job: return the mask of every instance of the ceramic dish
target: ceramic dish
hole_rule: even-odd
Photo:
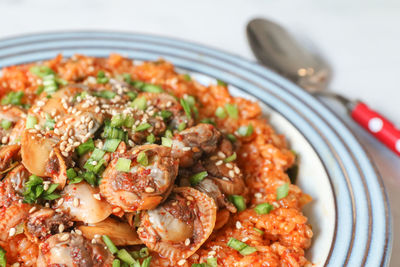
[[[387,266],[389,261],[391,248],[391,221],[387,198],[381,179],[370,159],[348,128],[324,105],[295,85],[274,73],[257,64],[230,54],[210,48],[179,40],[140,34],[90,31],[86,32],[68,32],[37,34],[0,40],[0,68],[7,66],[48,59],[60,53],[67,57],[79,53],[91,56],[104,57],[114,52],[140,60],[156,60],[161,57],[194,76],[199,81],[206,84],[219,79],[227,82],[233,95],[238,95],[258,101],[262,106],[272,125],[289,140],[291,147],[299,153],[301,160],[299,178],[297,182],[304,192],[310,194],[314,201],[305,208],[305,212],[313,228],[314,236],[312,245],[306,256],[317,266]]]

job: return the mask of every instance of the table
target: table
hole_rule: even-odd
[[[264,16],[282,24],[297,34],[312,40],[315,45],[331,64],[334,70],[334,77],[331,85],[334,91],[339,92],[351,98],[361,98],[390,119],[400,124],[400,89],[398,83],[400,56],[398,49],[400,45],[400,2],[395,0],[387,0],[383,2],[368,0],[339,0],[333,1],[303,0],[292,1],[286,0],[275,1],[267,0],[204,0],[200,1],[168,0],[129,1],[119,0],[108,1],[104,0],[55,0],[0,0],[0,38],[19,34],[53,30],[96,29],[131,31],[157,34],[185,39],[223,49],[242,56],[253,59],[245,37],[246,22],[253,17]],[[381,173],[388,192],[392,208],[394,235],[398,237],[400,233],[400,210],[397,205],[400,201],[400,159],[347,118],[344,109],[335,108],[340,116],[346,120],[371,155]],[[400,266],[400,237],[394,239],[391,266]]]

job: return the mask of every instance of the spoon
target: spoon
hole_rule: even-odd
[[[320,55],[311,51],[297,41],[292,35],[279,25],[265,19],[257,18],[250,21],[247,26],[247,35],[250,46],[255,56],[259,62],[291,80],[307,91],[317,96],[325,96],[333,98],[342,103],[355,121],[388,147],[398,155],[400,156],[400,130],[395,127],[393,123],[377,112],[371,109],[363,102],[356,100],[351,100],[341,95],[331,92],[323,91],[328,87],[332,72],[329,66]]]

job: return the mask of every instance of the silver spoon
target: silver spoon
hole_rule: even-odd
[[[353,119],[360,125],[367,130],[389,148],[400,156],[400,130],[395,127],[392,123],[377,112],[372,110],[364,102],[350,100],[341,95],[331,92],[323,91],[328,87],[331,76],[331,69],[321,56],[302,45],[288,32],[281,26],[273,22],[263,19],[258,18],[250,21],[247,26],[247,35],[250,46],[255,56],[262,64],[286,77],[314,95],[320,95],[334,98],[344,104]]]

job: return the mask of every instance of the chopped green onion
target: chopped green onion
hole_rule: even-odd
[[[91,185],[96,185],[97,181],[97,180],[96,176],[94,172],[88,171],[89,172],[84,172],[83,175],[83,179]]]
[[[177,130],[178,128],[178,131],[183,131],[186,127],[186,123],[185,122],[181,122],[178,126]]]
[[[238,119],[238,109],[236,105],[234,104],[227,103],[225,106],[225,108],[230,118],[237,119]]]
[[[146,153],[143,151],[142,151],[138,154],[137,158],[137,162],[138,162],[143,166],[147,166],[149,162],[148,163],[148,158]]]
[[[49,94],[51,94],[57,91],[58,89],[58,85],[56,81],[56,78],[54,74],[50,74],[42,78],[43,80],[44,91]]]
[[[139,251],[131,251],[130,253],[134,259],[139,259],[140,258]],[[136,214],[135,217],[136,219]]]
[[[168,147],[172,147],[172,139],[170,139],[165,137],[161,137],[162,145]]]
[[[264,214],[268,214],[273,210],[274,206],[268,203],[261,203],[263,204],[259,204],[253,209],[255,210],[257,214],[261,215]]]
[[[32,66],[29,70],[29,71],[37,76],[41,77],[42,78],[49,75],[54,74],[56,73],[53,70],[47,66],[41,65],[43,66]]]
[[[137,97],[137,93],[132,91],[127,92],[126,94],[129,98],[131,101],[135,99]]]
[[[107,235],[102,235],[102,239],[104,243],[105,243],[109,250],[112,254],[116,254],[118,251],[118,249]]]
[[[127,263],[131,265],[135,264],[136,263],[137,263],[135,259],[130,255],[126,249],[122,249],[118,251],[117,250],[117,254],[118,258]]]
[[[191,76],[188,74],[184,74],[183,76],[184,80],[189,81],[191,81]]]
[[[227,86],[227,82],[226,84],[225,82],[221,80],[217,80],[217,84],[220,86]]]
[[[140,98],[136,98],[131,104],[132,107],[135,108],[139,109],[140,110],[145,110],[147,107],[147,102],[146,98],[142,97],[138,97]]]
[[[27,129],[34,128],[34,127],[37,123],[37,119],[36,117],[32,115],[28,115],[27,118],[26,123],[26,127]]]
[[[191,119],[191,109],[188,103],[185,99],[181,98],[180,101],[180,103],[184,110],[186,115],[189,118],[187,119]]]
[[[215,114],[218,118],[222,119],[226,118],[227,115],[223,107],[218,107],[215,112]]]
[[[46,114],[46,121],[44,126],[46,127],[44,128],[47,128],[51,130],[54,130],[55,124],[55,120],[48,114]]]
[[[44,86],[43,85],[39,85],[35,93],[36,95],[40,95],[44,90]]]
[[[22,105],[22,97],[24,96],[24,92],[22,91],[18,91],[14,92],[11,92],[7,94],[7,95],[2,98],[1,103],[3,105]]]
[[[196,101],[195,97],[194,97],[190,95],[185,95],[184,98],[190,107],[194,107],[196,102]]]
[[[152,93],[161,93],[165,91],[160,87],[160,86],[152,84],[144,84],[141,88],[142,91]]]
[[[224,160],[225,163],[228,163],[233,161],[236,160],[237,156],[236,152],[233,153],[233,154],[226,158]]]
[[[73,168],[69,168],[66,172],[67,176],[68,179],[72,179],[76,177],[77,177],[77,173],[76,172]]]
[[[104,138],[109,139],[117,139],[124,140],[126,136],[126,132],[120,128],[112,127],[111,126],[106,124],[105,128],[104,126],[103,136]]]
[[[148,257],[147,258],[143,260],[141,267],[150,267],[151,258],[153,257],[150,256]]]
[[[115,259],[114,259],[112,263],[112,267],[120,267],[121,266],[120,261],[121,260]]]
[[[95,148],[90,158],[91,158],[96,161],[98,161],[102,159],[105,154],[105,151],[101,150],[102,149]]]
[[[192,267],[208,267],[207,264],[203,263],[195,263],[190,266]]]
[[[122,75],[123,79],[126,83],[130,84],[132,83],[132,79],[130,74],[128,73],[123,73]]]
[[[125,118],[124,122],[124,126],[128,128],[131,128],[134,124],[135,120],[132,116],[128,115]]]
[[[239,127],[239,129],[237,131],[238,135],[242,136],[243,137],[247,137],[251,136],[254,130],[252,124],[247,125],[249,126],[243,126]]]
[[[207,263],[209,267],[218,267],[217,259],[213,257],[208,257],[207,259]]]
[[[129,172],[130,170],[131,161],[130,159],[120,158],[119,158],[117,162],[115,167],[116,169],[117,170],[123,172]]]
[[[191,176],[190,178],[190,182],[192,186],[194,186],[201,182],[202,180],[208,176],[208,175],[207,171],[204,171],[197,173]]]
[[[253,229],[258,233],[261,235],[265,234],[263,233],[265,232],[255,227]]]
[[[136,88],[141,89],[145,84],[144,82],[137,80],[133,81],[132,80],[131,85],[132,85]]]
[[[149,256],[149,249],[146,247],[142,248],[141,248],[139,252],[139,254],[140,258],[144,258]]]
[[[121,141],[120,139],[106,139],[105,144],[104,142],[103,150],[109,152],[115,152],[119,145]]]
[[[0,267],[6,267],[7,265],[6,255],[6,251],[1,247],[0,248]]]
[[[165,132],[165,137],[168,138],[172,138],[173,136],[173,134],[171,130],[167,129]]]
[[[226,136],[228,139],[229,140],[233,143],[237,141],[237,138],[232,134],[227,134]]]
[[[244,199],[243,196],[239,195],[230,195],[228,198],[235,206],[238,210],[238,211],[242,211],[246,209],[246,204]]]
[[[210,124],[215,126],[215,121],[214,123],[213,119],[209,118],[204,118],[206,119],[201,120],[201,124],[202,123]]]
[[[277,198],[275,199],[279,200],[287,196],[289,192],[289,183],[286,183],[277,188],[276,192],[277,194]]]
[[[2,129],[7,130],[12,126],[12,122],[5,119],[4,119],[2,120],[1,121],[1,128],[4,128]]]
[[[82,155],[87,153],[88,152],[93,151],[95,147],[94,142],[92,138],[91,138],[86,141],[86,142],[79,145],[76,150],[79,156],[83,156]]]
[[[149,129],[151,126],[151,124],[147,123],[143,123],[141,124],[135,128],[135,131],[139,132],[142,131]]]
[[[80,176],[76,176],[75,178],[69,179],[69,183],[72,184],[80,183],[84,178]]]
[[[146,137],[146,141],[151,144],[153,144],[156,140],[155,135],[152,133]]]
[[[99,71],[97,74],[97,83],[100,84],[104,84],[108,83],[109,79],[106,76],[104,71]]]
[[[230,238],[230,239],[227,244],[230,247],[236,250],[242,255],[244,256],[249,255],[257,251],[257,249],[253,247],[249,246],[245,243],[238,240],[234,238]]]
[[[172,112],[167,110],[163,110],[160,112],[160,116],[161,116],[163,120],[165,120],[172,116]]]
[[[121,114],[116,114],[118,115],[114,115],[111,119],[110,126],[113,127],[122,127],[120,126],[124,125],[125,120],[123,115]]]
[[[108,99],[113,99],[116,95],[116,93],[109,90],[104,90],[100,91],[94,91],[90,93],[94,96],[103,98]]]

